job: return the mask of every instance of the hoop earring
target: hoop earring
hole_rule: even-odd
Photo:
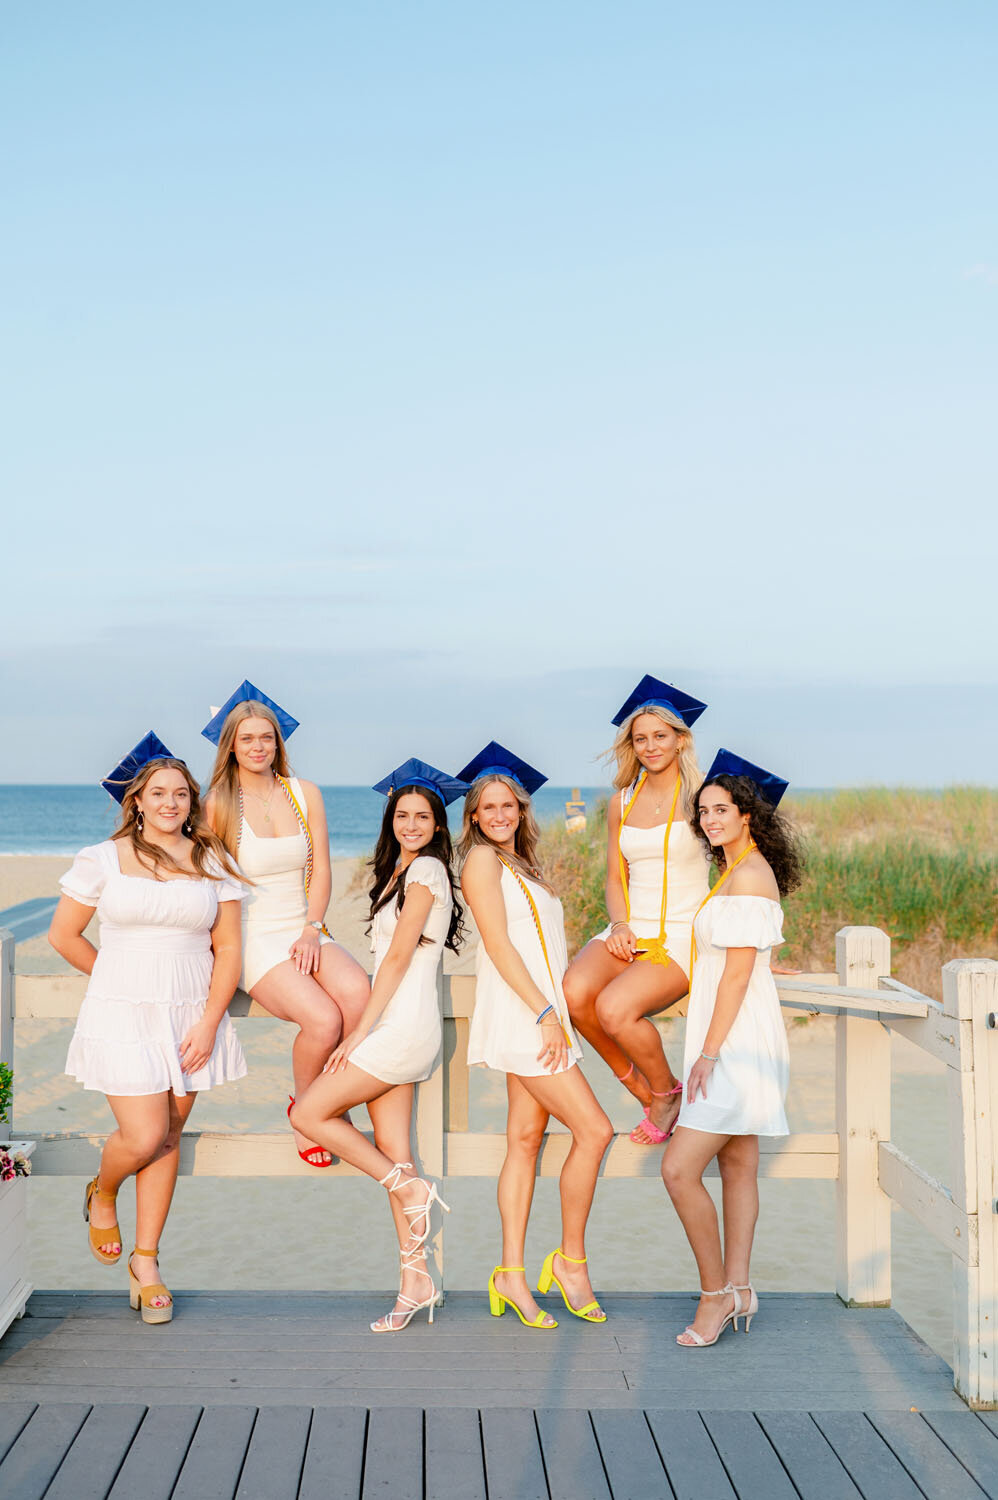
[[[144,825],[144,817],[140,808],[136,816],[136,827],[139,834],[142,833]]]

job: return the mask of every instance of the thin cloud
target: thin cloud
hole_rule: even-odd
[[[989,286],[998,286],[998,265],[989,263],[979,263],[963,271],[964,280],[978,280]]]

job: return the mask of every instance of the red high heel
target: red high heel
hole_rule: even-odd
[[[298,1155],[305,1163],[318,1169],[331,1167],[334,1163],[335,1159],[334,1155],[325,1148],[315,1146],[303,1151],[299,1150]],[[289,1104],[287,1112],[289,1118],[295,1103],[295,1096],[289,1096]],[[312,1160],[315,1155],[322,1157],[328,1156],[330,1160]]]

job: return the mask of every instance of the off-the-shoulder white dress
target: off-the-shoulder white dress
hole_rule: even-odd
[[[437,978],[450,923],[453,900],[449,877],[441,861],[434,856],[420,855],[405,870],[406,892],[418,884],[428,888],[434,898],[422,932],[431,942],[417,946],[401,983],[366,1038],[354,1050],[349,1060],[371,1075],[393,1085],[422,1081],[431,1075],[442,1044],[442,1027]],[[375,915],[372,932],[372,947],[375,954],[374,979],[389,949],[400,916],[394,895]]]
[[[205,1066],[190,1075],[181,1070],[179,1047],[186,1033],[203,1016],[213,968],[210,934],[220,902],[242,900],[243,885],[218,871],[222,879],[174,878],[161,881],[122,873],[114,840],[82,849],[60,882],[63,892],[77,902],[95,908],[101,926],[98,953],[70,1045],[65,1071],[88,1088],[114,1096],[150,1095],[172,1090],[178,1097],[245,1076],[248,1067],[228,1014],[219,1025],[212,1054]]]
[[[683,1104],[676,1124],[712,1133],[778,1136],[789,1134],[784,1102],[789,1078],[789,1048],[770,960],[771,949],[782,942],[783,911],[777,901],[758,896],[718,894],[707,902],[694,922],[697,952],[686,1025]],[[720,1050],[709,1081],[707,1095],[690,1104],[685,1097],[685,1080],[704,1046],[729,948],[756,948],[755,963],[741,1007]]]

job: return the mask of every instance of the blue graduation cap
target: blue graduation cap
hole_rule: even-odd
[[[705,786],[715,776],[721,774],[746,777],[754,782],[762,796],[774,806],[778,805],[789,785],[787,781],[722,747],[717,753],[704,779]]]
[[[629,717],[640,709],[649,706],[664,707],[679,717],[689,729],[707,708],[707,704],[646,673],[611,721],[616,726],[622,725]]]
[[[201,732],[204,737],[217,746],[219,742],[223,726],[230,712],[241,702],[256,701],[271,709],[278,721],[283,738],[287,740],[301,722],[294,718],[247,679],[243,681],[213,716]]]
[[[509,777],[520,784],[530,796],[549,779],[519,757],[506,749],[497,742],[491,741],[459,772],[459,776],[468,783],[486,776],[502,775]]]
[[[412,786],[425,788],[433,792],[441,799],[445,806],[468,791],[468,784],[463,780],[450,776],[431,765],[416,758],[410,758],[371,788],[387,797],[392,795],[398,788]]]
[[[172,753],[151,729],[107,776],[99,783],[117,803],[122,804],[129,785],[144,765],[154,760],[165,758],[174,759]]]

